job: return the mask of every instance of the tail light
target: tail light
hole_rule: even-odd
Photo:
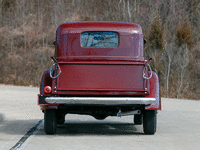
[[[49,86],[45,86],[44,91],[44,93],[51,93],[51,87]]]

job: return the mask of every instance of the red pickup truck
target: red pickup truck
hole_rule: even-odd
[[[54,63],[50,69],[50,70],[45,71],[42,77],[40,88],[40,93],[38,96],[38,104],[44,113],[44,129],[47,134],[56,134],[57,124],[63,124],[65,121],[65,114],[81,114],[90,115],[97,119],[102,120],[109,116],[118,116],[134,115],[134,120],[135,125],[143,125],[144,133],[147,134],[153,134],[156,132],[157,116],[157,110],[161,110],[161,104],[159,83],[159,79],[157,74],[150,69],[149,60],[144,60],[144,39],[141,27],[138,24],[122,22],[75,22],[71,23],[66,23],[59,26],[56,32],[55,51],[55,55],[52,59]]]

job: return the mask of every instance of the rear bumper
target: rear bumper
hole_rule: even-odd
[[[48,104],[61,104],[78,105],[136,105],[134,104],[143,105],[149,105],[157,101],[156,100],[155,98],[135,97],[46,97],[45,100]]]

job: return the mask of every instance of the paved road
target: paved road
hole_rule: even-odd
[[[91,150],[99,149],[97,150],[108,149],[122,150],[129,149],[156,149],[176,150],[200,149],[200,101],[184,100],[170,99],[162,98],[162,111],[158,111],[158,125],[156,135],[144,135],[142,131],[142,126],[132,124],[133,117],[131,116],[118,118],[116,117],[109,117],[102,121],[95,120],[93,117],[81,115],[66,115],[66,124],[58,126],[57,135],[45,135],[43,125],[43,114],[37,105],[37,98],[38,88],[20,87],[0,85],[0,150],[16,149],[31,150],[40,149],[49,150],[54,149],[58,150],[67,149],[86,149]]]

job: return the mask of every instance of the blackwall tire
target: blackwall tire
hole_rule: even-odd
[[[143,114],[138,114],[140,115],[134,115],[134,121],[135,125],[142,125],[143,121]]]
[[[65,122],[65,114],[58,114],[57,117],[57,124],[64,124]]]
[[[155,110],[145,110],[143,116],[143,127],[144,133],[148,135],[152,135],[155,134],[156,130],[157,122],[157,111]]]
[[[55,134],[57,129],[57,123],[56,114],[56,110],[52,109],[46,109],[44,112],[44,129],[46,134]]]

